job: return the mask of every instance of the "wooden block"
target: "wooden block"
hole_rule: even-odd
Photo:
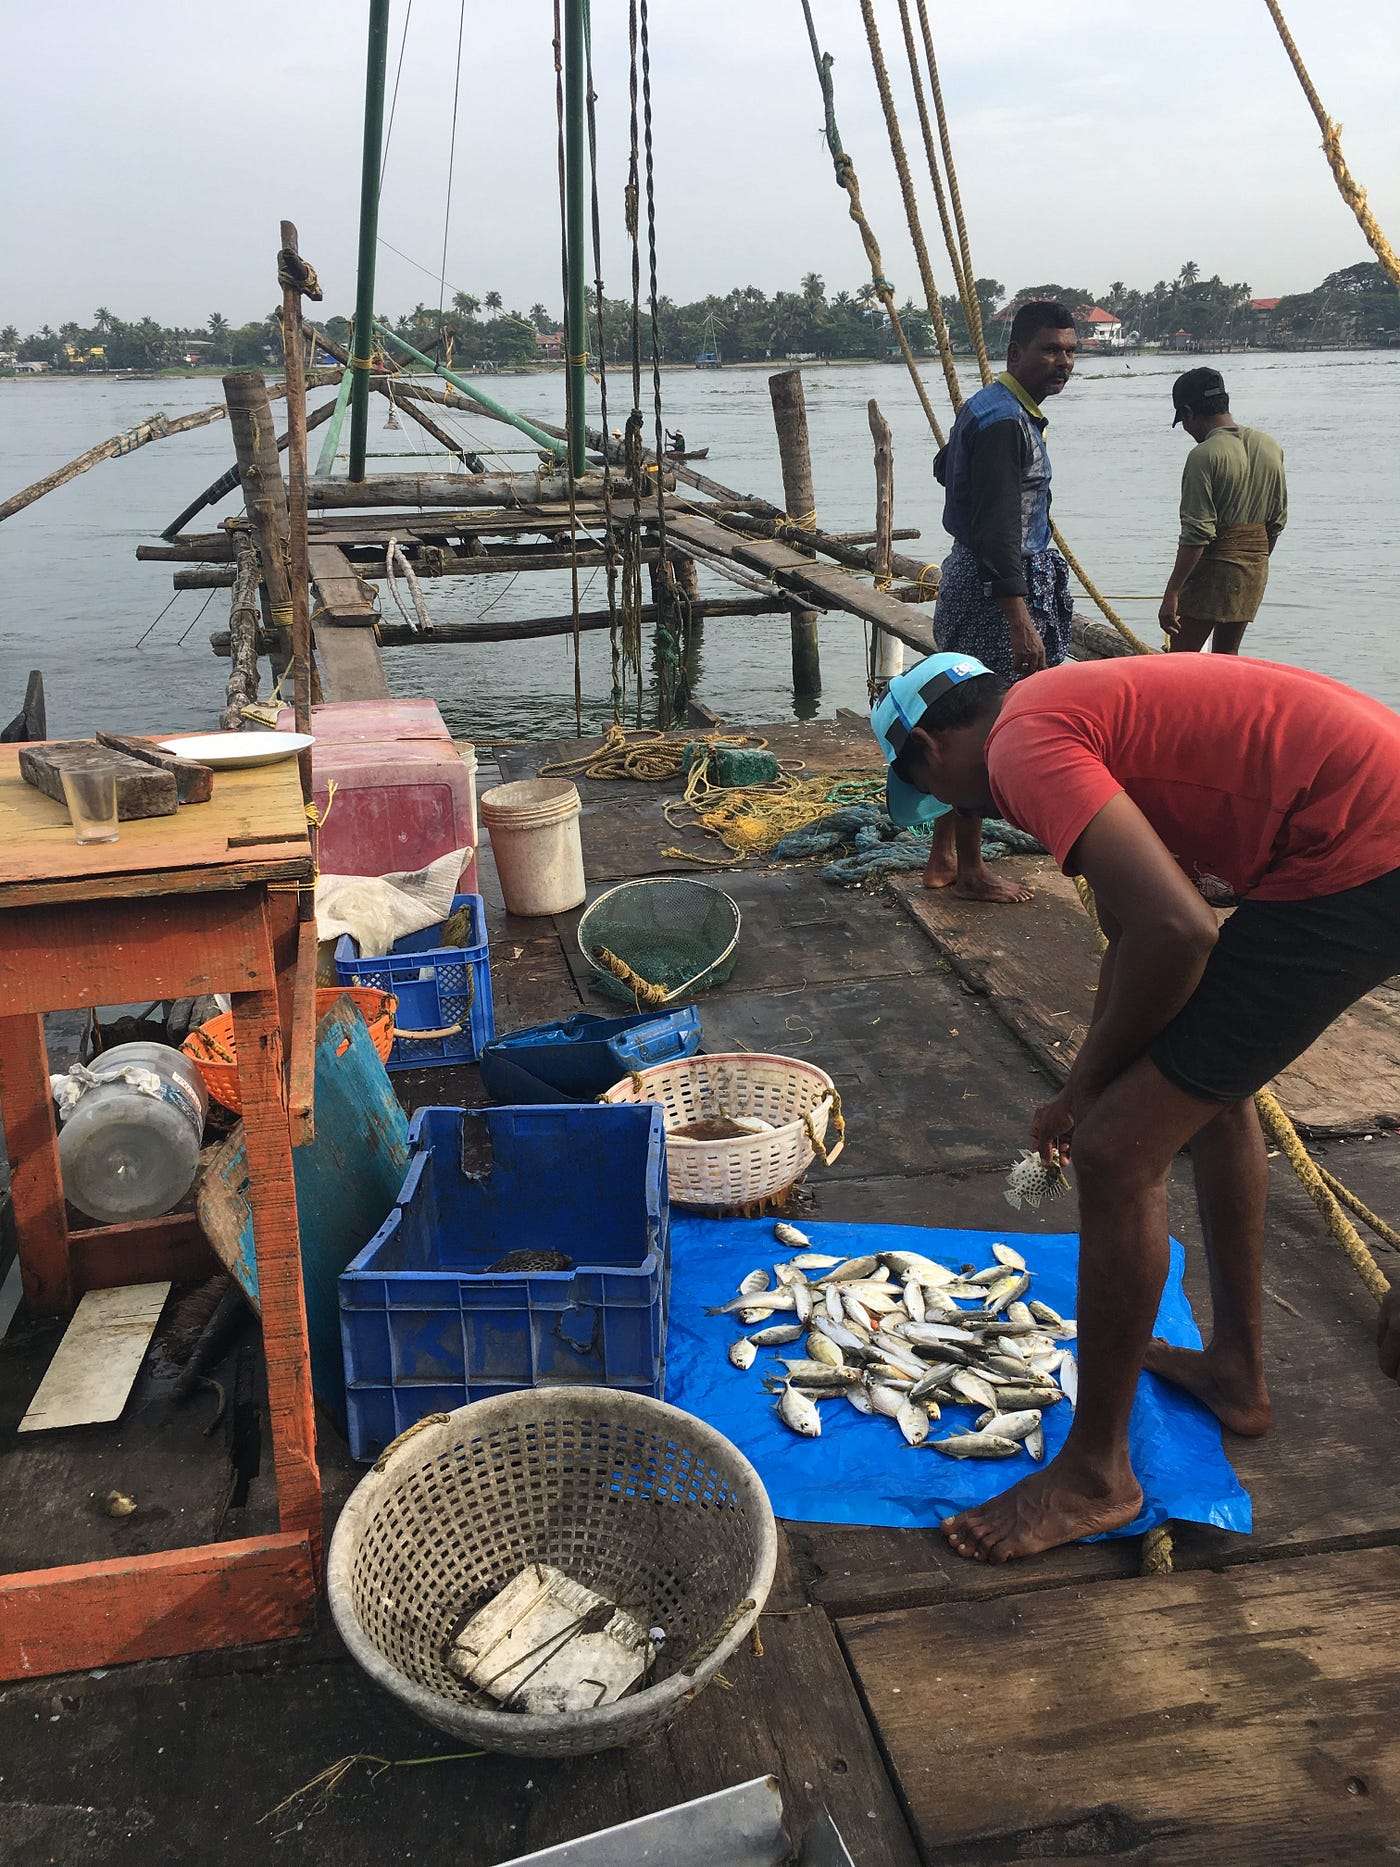
[[[1400,1554],[1386,1547],[1039,1593],[843,1620],[838,1632],[928,1860],[1022,1862],[1107,1855],[1160,1867],[1380,1861],[1392,1850],[1400,1804],[1400,1747],[1394,1720],[1393,1628],[1400,1599]]]
[[[19,1428],[20,1433],[52,1430],[111,1421],[120,1417],[172,1285],[166,1282],[151,1284],[125,1285],[87,1292],[82,1298]]]
[[[316,1585],[307,1536],[285,1533],[130,1557],[0,1576],[0,1680],[14,1680],[286,1638],[305,1630],[315,1619]]]
[[[178,800],[181,805],[210,801],[213,794],[213,769],[209,766],[171,754],[150,739],[130,737],[98,731],[95,736],[98,744],[170,773],[176,780]]]
[[[19,770],[26,783],[63,805],[65,801],[62,783],[62,772],[109,766],[116,770],[118,817],[121,821],[170,815],[178,809],[179,795],[175,777],[169,771],[159,770],[138,759],[88,741],[47,742],[19,748]]]

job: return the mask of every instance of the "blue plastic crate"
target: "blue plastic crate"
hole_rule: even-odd
[[[394,1212],[338,1280],[348,1425],[352,1455],[368,1461],[417,1419],[504,1391],[554,1384],[607,1385],[663,1399],[670,1261],[663,1125],[659,1105],[529,1106],[468,1111],[433,1107],[420,1110],[410,1126],[411,1163]],[[516,1249],[561,1249],[575,1262],[570,1272],[492,1273],[485,1267]]]
[[[440,947],[441,923],[398,940],[387,955],[362,958],[351,936],[341,936],[334,953],[339,984],[369,986],[397,995],[396,1029],[440,1033],[445,1035],[396,1038],[386,1066],[392,1071],[476,1061],[495,1032],[492,994],[483,901],[476,895],[454,897],[452,913],[467,905],[471,912],[471,941],[463,948]]]
[[[631,1072],[694,1055],[701,1043],[700,1017],[694,1006],[612,1019],[581,1011],[566,1020],[542,1024],[500,1036],[485,1048],[481,1060],[483,1085],[494,1101],[516,1103],[549,1103],[567,1100],[593,1101]]]

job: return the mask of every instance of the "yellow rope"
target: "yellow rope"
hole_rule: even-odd
[[[968,236],[932,39],[924,0],[918,0],[921,24],[941,142],[958,236],[963,275],[965,280],[964,307],[977,354],[983,383],[990,382],[992,373],[987,355]]]
[[[1170,1530],[1165,1524],[1143,1534],[1140,1559],[1140,1574],[1147,1575],[1170,1574],[1173,1570],[1174,1545]]]
[[[1387,1244],[1400,1252],[1400,1234],[1366,1205],[1326,1168],[1318,1163],[1317,1170],[1322,1182],[1334,1195],[1340,1203],[1358,1217]]]
[[[1052,535],[1073,575],[1077,578],[1086,593],[1121,636],[1139,653],[1147,654],[1156,652],[1133,631],[1096,587],[1071,550],[1057,524],[1052,524]]]
[[[664,1005],[671,995],[667,988],[647,981],[639,975],[623,960],[606,946],[598,948],[596,956],[612,975],[632,990],[638,1009],[643,1005],[658,1007]]]
[[[1341,127],[1329,117],[1314,86],[1287,25],[1277,0],[1265,0],[1268,9],[1309,104],[1322,131],[1323,150],[1341,195],[1351,209],[1376,257],[1394,284],[1400,287],[1400,261],[1367,203],[1366,192],[1352,176],[1341,150]]]
[[[860,0],[871,59],[916,258],[951,403],[955,412],[961,407],[963,398],[957,376],[948,332],[926,242],[923,233],[899,121],[893,98],[871,0]]]

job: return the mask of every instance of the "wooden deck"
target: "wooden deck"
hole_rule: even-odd
[[[672,1727],[629,1752],[559,1764],[475,1758],[382,1773],[359,1766],[324,1805],[310,1799],[262,1826],[266,1811],[340,1757],[449,1758],[459,1747],[403,1714],[350,1663],[326,1625],[310,1641],[14,1687],[0,1693],[0,1859],[360,1862],[415,1858],[481,1867],[773,1770],[794,1813],[828,1805],[860,1867],[1109,1856],[1150,1863],[1383,1860],[1396,1842],[1400,1757],[1389,1633],[1400,1605],[1400,1466],[1394,1456],[1398,1395],[1375,1367],[1372,1306],[1284,1165],[1274,1162],[1265,1325],[1277,1423],[1268,1437],[1227,1447],[1255,1502],[1254,1537],[1181,1529],[1174,1577],[1140,1578],[1137,1546],[1120,1541],[1075,1548],[996,1570],[959,1561],[937,1533],[786,1524],[778,1582],[761,1623],[763,1658],[746,1652]],[[851,1127],[843,1159],[809,1178],[800,1203],[815,1218],[958,1226],[1005,1222],[1001,1180],[1083,1004],[1092,952],[1080,910],[1048,883],[1027,909],[951,911],[933,939],[891,894],[828,889],[813,866],[748,867],[716,877],[741,903],[745,931],[732,980],[700,1001],[708,1046],[784,1049],[822,1061],[840,1083]],[[231,1508],[228,1450],[199,1431],[211,1402],[177,1417],[148,1381],[119,1425],[19,1452],[12,1427],[50,1348],[40,1336],[0,1360],[0,1561],[41,1543],[46,1561],[190,1541],[195,1530],[257,1536],[270,1521],[263,1477]],[[513,922],[488,899],[496,1012],[502,1030],[581,1008],[574,921]],[[581,781],[590,888],[673,866],[661,787]],[[1372,1126],[1373,1141],[1328,1142],[1327,1162],[1391,1217],[1400,1205],[1396,1136]],[[862,721],[769,729],[773,748],[824,770],[869,762]],[[1188,1170],[1171,1187],[1171,1225],[1189,1248],[1188,1286],[1200,1317],[1208,1312]],[[411,1101],[481,1098],[475,1070],[397,1079]],[[320,1446],[331,1513],[358,1476],[324,1423]],[[500,749],[503,776],[521,777],[573,744]],[[1028,1231],[1073,1228],[1070,1199],[1016,1220]],[[121,1524],[102,1516],[97,1500],[118,1484],[144,1505]]]

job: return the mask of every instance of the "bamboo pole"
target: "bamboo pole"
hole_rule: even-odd
[[[335,459],[338,452],[345,414],[348,408],[355,373],[347,366],[343,372],[337,397],[330,414],[330,428],[323,441],[315,471],[318,476],[328,476],[333,472]]]
[[[448,433],[429,417],[411,405],[405,398],[446,400],[445,395],[433,396],[432,392],[419,385],[405,381],[394,391],[385,376],[399,374],[398,365],[386,358],[387,368],[384,375],[370,375],[370,387],[385,396],[394,408],[399,408],[449,452],[467,464],[476,458],[475,453]],[[349,351],[314,325],[304,325],[315,342],[346,363],[348,369]],[[317,477],[327,477],[333,472],[335,450],[328,439],[317,465]]]
[[[96,445],[63,466],[30,485],[0,504],[0,522],[106,460],[117,458],[151,442],[195,429],[224,417],[226,410],[220,405],[171,419],[160,410],[146,417],[131,428]]]
[[[287,479],[289,571],[292,610],[294,723],[297,733],[309,734],[311,725],[312,679],[307,530],[307,426],[304,381],[305,372],[301,304],[303,294],[319,302],[321,293],[314,270],[300,257],[298,230],[290,220],[280,222],[281,246],[278,258],[278,278],[283,288],[282,329],[288,391],[288,475]],[[307,747],[299,755],[304,800],[309,803],[312,797],[311,749]]]
[[[769,377],[769,386],[778,438],[787,516],[803,531],[816,528],[816,501],[813,487],[805,400],[800,370],[788,370]],[[810,696],[821,692],[820,654],[816,611],[805,610],[792,614],[791,631],[793,683],[795,695]]]
[[[203,510],[217,503],[241,483],[240,467],[236,463],[213,482],[162,531],[161,538],[172,543],[187,524]],[[338,379],[338,373],[333,371],[316,371],[306,376],[305,385],[307,389],[323,386]],[[307,418],[308,429],[316,427],[331,418],[337,403],[331,402],[323,406]],[[268,391],[270,399],[286,394],[285,382],[270,386]],[[287,447],[289,436],[285,432],[276,440],[279,452]],[[226,414],[226,408],[220,404],[220,414]]]
[[[369,381],[374,335],[374,301],[380,180],[383,155],[383,116],[390,5],[388,0],[370,0],[364,120],[356,303],[352,351],[351,429],[349,475],[355,481],[364,479],[367,438]]]
[[[259,573],[257,552],[252,540],[245,533],[239,540],[229,628],[226,638],[232,659],[226,690],[226,706],[219,721],[223,730],[241,730],[243,726],[242,708],[257,700],[259,639],[257,596]]]
[[[489,476],[448,473],[404,475],[377,475],[361,482],[316,478],[308,481],[308,503],[319,509],[364,509],[389,507],[532,506],[567,500],[569,483],[566,474],[537,472]],[[600,474],[589,475],[576,482],[580,498],[601,495],[603,482]],[[567,530],[567,518],[557,521]]]
[[[565,233],[567,293],[565,307],[566,366],[568,377],[569,468],[574,476],[581,476],[585,469],[585,395],[588,340],[586,301],[585,198],[586,40],[585,15],[587,0],[564,0],[564,103],[566,148]]]
[[[868,404],[868,418],[873,442],[876,485],[876,532],[874,573],[876,590],[888,589],[892,580],[893,489],[893,459],[891,430],[873,397]],[[875,628],[873,645],[873,680],[885,685],[904,668],[904,643],[885,631]]]
[[[287,557],[288,516],[286,494],[266,386],[260,374],[250,371],[229,374],[223,382],[247,510],[258,545],[262,573],[261,596],[265,624],[276,643],[274,678],[291,662],[293,615]],[[219,581],[232,581],[226,573]]]

